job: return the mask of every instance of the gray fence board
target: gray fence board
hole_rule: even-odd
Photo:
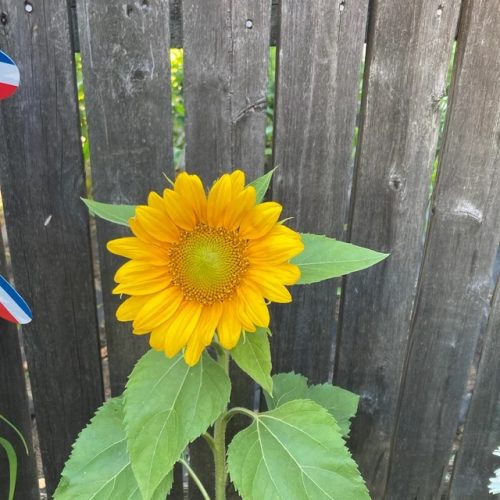
[[[500,459],[491,453],[500,446],[500,365],[498,357],[500,350],[500,283],[497,283],[495,296],[493,300],[476,383],[476,387],[473,392],[461,445],[455,463],[451,485],[450,499],[472,498],[478,500],[491,498],[488,489],[489,478],[493,477],[493,471],[500,467]]]
[[[205,182],[212,181],[222,173],[238,168],[244,169],[249,181],[264,173],[264,165],[266,94],[271,4],[268,0],[237,1],[221,0],[209,3],[192,0],[183,0],[184,72],[184,93],[186,112],[186,167],[188,171],[199,173]],[[192,460],[195,470],[201,471],[209,492],[213,490],[211,453],[204,441],[192,445]],[[254,384],[236,370],[232,370],[239,393],[233,392],[233,404],[253,405]],[[201,498],[195,486],[190,486],[190,498]]]
[[[21,73],[21,85],[18,94],[0,105],[0,119],[3,136],[0,146],[0,156],[2,191],[15,281],[20,291],[31,304],[35,320],[23,329],[44,464],[47,489],[51,493],[58,482],[60,472],[76,436],[92,415],[103,397],[87,214],[79,199],[84,193],[84,180],[77,109],[73,54],[71,48],[67,6],[65,2],[46,0],[35,3],[31,13],[27,12],[23,3],[10,0],[1,0],[0,9],[5,15],[0,35],[0,44],[18,62]]]
[[[500,38],[494,35],[500,21],[500,10],[491,8],[489,1],[466,1],[459,31],[456,71],[451,96],[450,109],[424,263],[406,363],[406,373],[400,388],[402,396],[398,410],[398,424],[393,440],[390,473],[386,491],[386,497],[428,498],[438,493],[446,475],[454,438],[459,424],[462,399],[465,392],[478,337],[489,313],[492,271],[497,252],[500,227],[500,180],[498,140],[500,133],[500,84]]]
[[[290,226],[305,232],[316,232],[342,239],[349,198],[349,187],[352,174],[352,145],[357,109],[359,75],[366,26],[368,2],[344,2],[342,10],[338,3],[325,0],[306,2],[283,0],[281,6],[281,35],[279,49],[274,149],[274,164],[278,166],[273,183],[273,197],[285,206],[284,217],[293,216]],[[334,334],[337,281],[292,288],[293,304],[274,307],[272,316],[275,333],[272,338],[274,371],[300,371],[315,382],[328,380],[331,369],[332,345]]]
[[[31,416],[26,391],[25,374],[20,351],[19,336],[16,326],[1,319],[0,324],[0,414],[10,420],[22,433],[28,445],[29,455],[28,457],[18,435],[0,420],[0,436],[9,440],[14,447],[18,458],[18,480],[16,490],[16,494],[19,498],[27,500],[36,500],[40,498],[39,494],[37,472],[33,449]],[[0,453],[0,498],[7,498],[9,476],[7,459],[3,449]],[[6,278],[6,272],[3,247],[0,243],[0,273]]]
[[[154,0],[147,2],[135,1],[128,4],[95,0],[83,0],[77,3],[91,158],[93,198],[100,201],[118,203],[145,203],[149,190],[161,191],[166,184],[161,172],[172,176],[170,81],[168,1]],[[130,233],[130,231],[99,220],[97,226],[107,341],[110,366],[111,390],[114,395],[121,393],[127,377],[136,361],[148,347],[147,336],[137,337],[132,335],[130,323],[118,323],[114,315],[121,299],[111,294],[114,284],[113,277],[122,260],[112,255],[104,248],[107,241]]]
[[[440,12],[435,1],[414,2],[405,4],[396,0],[373,2],[368,39],[363,100],[350,225],[350,238],[353,243],[391,253],[389,259],[371,269],[349,276],[344,287],[335,382],[361,395],[360,409],[353,426],[350,444],[374,498],[381,498],[387,472],[390,441],[395,421],[398,393],[423,247],[431,174],[438,137],[439,116],[438,103],[445,90],[446,76],[460,5],[459,1],[450,2]]]

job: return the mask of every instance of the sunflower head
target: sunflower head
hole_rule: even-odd
[[[138,334],[151,333],[150,345],[171,357],[185,347],[184,356],[189,366],[197,363],[203,350],[211,343],[216,333],[220,344],[227,349],[235,347],[243,331],[255,333],[256,327],[269,327],[268,301],[285,303],[292,300],[286,286],[295,284],[300,276],[299,268],[288,261],[304,249],[299,234],[279,223],[282,206],[274,202],[256,203],[256,190],[251,186],[245,186],[245,177],[242,171],[224,175],[215,182],[207,196],[199,176],[179,173],[172,189],[164,189],[163,196],[150,192],[147,205],[136,207],[135,216],[128,221],[134,236],[109,241],[108,248],[111,252],[129,259],[116,273],[115,280],[118,284],[112,293],[130,295],[117,309],[117,318],[121,321],[133,321],[133,333]]]

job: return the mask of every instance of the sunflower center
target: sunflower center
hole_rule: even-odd
[[[231,296],[241,279],[242,275],[248,266],[248,260],[245,256],[247,242],[239,237],[237,233],[223,228],[211,228],[204,224],[199,224],[191,231],[182,233],[179,241],[170,249],[170,261],[169,268],[173,283],[181,288],[186,299],[196,301],[206,305],[210,305],[217,301],[221,302]]]

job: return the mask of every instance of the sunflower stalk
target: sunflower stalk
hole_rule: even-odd
[[[226,494],[227,473],[226,454],[226,449],[225,436],[227,424],[227,408],[218,418],[214,425],[214,446],[213,450],[214,454],[215,474],[215,490],[216,500],[226,500]],[[229,364],[230,358],[229,354],[225,349],[220,349],[218,357],[218,362],[222,367],[227,375],[229,375]]]

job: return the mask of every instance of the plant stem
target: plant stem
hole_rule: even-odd
[[[226,411],[221,414],[214,424],[214,451],[215,473],[215,488],[216,500],[226,500],[226,495],[227,469],[226,462],[226,455],[225,436],[227,423],[226,416]],[[229,374],[229,354],[224,349],[219,353],[218,362],[227,374]]]
[[[205,500],[210,500],[210,498],[208,494],[201,481],[197,475],[187,462],[182,457],[179,461],[182,463],[197,486],[202,495]]]

